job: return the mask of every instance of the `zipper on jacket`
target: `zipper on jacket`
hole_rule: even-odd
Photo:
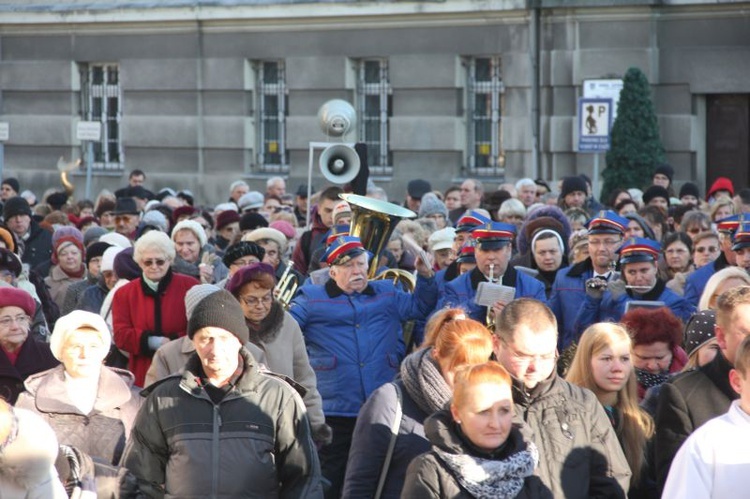
[[[218,492],[219,457],[219,434],[222,423],[220,412],[220,406],[215,404],[213,406],[214,418],[212,436],[212,482],[211,497],[216,499]]]

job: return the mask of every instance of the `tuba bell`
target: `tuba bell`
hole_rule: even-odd
[[[68,173],[79,167],[81,163],[80,159],[69,163],[65,162],[63,157],[60,157],[57,163],[57,168],[60,173],[61,182],[64,188],[66,193],[69,198],[71,197],[75,189],[75,185],[70,182],[68,178]]]
[[[348,202],[352,211],[352,216],[349,235],[359,237],[362,244],[373,256],[369,264],[368,275],[369,279],[391,279],[402,282],[408,291],[413,291],[416,281],[411,273],[398,269],[389,269],[376,276],[378,265],[378,257],[387,244],[390,237],[397,224],[403,219],[417,217],[414,212],[398,205],[354,194],[342,194],[338,196]]]

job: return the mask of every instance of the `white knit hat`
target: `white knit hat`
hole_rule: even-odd
[[[84,328],[93,329],[99,336],[107,352],[111,344],[111,333],[105,321],[100,315],[82,310],[74,310],[73,312],[61,317],[56,321],[54,329],[50,339],[50,348],[56,359],[61,360],[63,347],[68,333]]]
[[[189,321],[194,310],[198,303],[208,296],[221,290],[218,286],[211,284],[200,284],[194,286],[188,290],[185,296],[185,302],[186,316]]]
[[[132,242],[126,237],[116,232],[110,232],[101,236],[99,239],[100,242],[105,242],[118,247],[125,248],[132,247]]]
[[[105,250],[104,255],[103,253],[100,269],[102,272],[106,271],[110,271],[114,270],[114,262],[116,255],[125,249],[121,247],[115,246],[111,246]]]
[[[201,248],[207,244],[207,237],[205,231],[201,225],[197,222],[193,220],[184,220],[175,225],[172,231],[171,237],[174,242],[177,233],[181,230],[189,230],[193,232],[198,239]]]

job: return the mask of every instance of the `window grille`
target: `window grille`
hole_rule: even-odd
[[[392,174],[392,155],[389,149],[389,118],[392,114],[392,92],[389,81],[388,63],[387,59],[367,59],[357,61],[357,104],[358,132],[359,140],[367,144],[368,164],[371,174],[388,175]]]
[[[119,78],[119,66],[115,64],[100,64],[88,64],[81,66],[82,83],[82,105],[84,120],[101,123],[101,140],[93,143],[93,158],[92,169],[102,171],[121,171],[124,167],[124,158],[121,138],[122,102],[122,91]]]
[[[468,89],[467,94],[468,135],[467,140],[467,164],[470,174],[495,176],[504,174],[504,165],[505,155],[502,145],[502,95],[504,91],[499,57],[475,57],[467,60],[468,77],[467,82]]]
[[[283,61],[262,61],[257,63],[257,108],[258,152],[257,163],[261,172],[288,172],[288,157],[285,124],[288,106],[285,78],[285,67]]]

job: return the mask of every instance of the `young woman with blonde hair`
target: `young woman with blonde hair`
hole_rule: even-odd
[[[647,445],[654,433],[654,422],[647,412],[639,407],[637,392],[637,382],[632,361],[632,339],[627,330],[618,323],[597,323],[586,329],[581,337],[566,380],[593,391],[609,416],[633,474],[631,480],[630,497],[651,497],[655,492],[646,476],[647,462]]]
[[[357,419],[347,466],[343,497],[352,498],[396,498],[400,496],[407,466],[414,457],[429,450],[430,444],[425,436],[423,422],[429,415],[446,407],[453,395],[453,381],[456,370],[463,366],[486,362],[492,352],[492,340],[489,331],[479,322],[469,319],[462,309],[445,309],[435,314],[427,324],[425,339],[419,349],[404,359],[398,379],[375,390],[362,407]],[[383,478],[383,486],[380,495],[374,494]],[[392,431],[397,435],[390,450]]]

